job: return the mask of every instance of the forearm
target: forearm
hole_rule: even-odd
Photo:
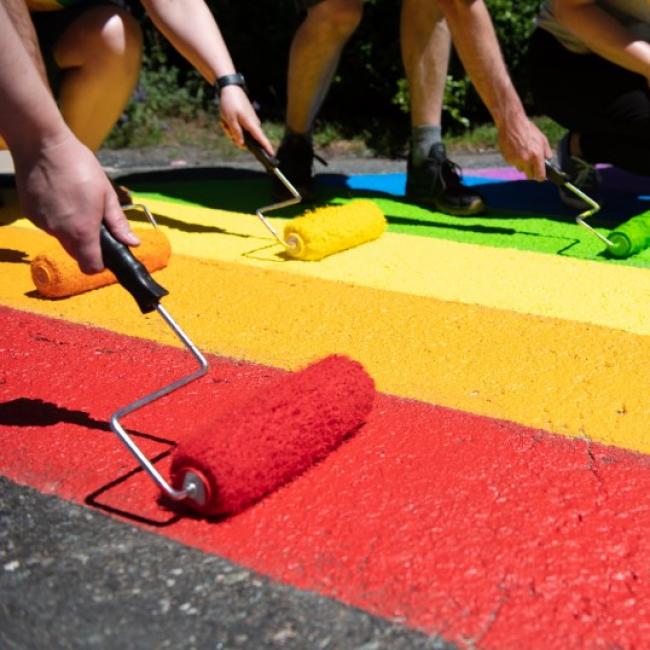
[[[181,55],[185,57],[201,74],[210,84],[214,84],[216,78],[234,72],[235,68],[221,33],[209,9],[202,0],[142,0],[142,3],[155,25]]]
[[[587,45],[589,49],[610,61],[626,69],[640,74],[647,78],[650,77],[650,43],[637,38],[616,19],[591,2],[571,0],[557,0],[554,10],[554,15],[558,22],[568,29]]]
[[[2,97],[0,104],[0,132],[14,155],[32,152],[44,146],[54,145],[68,135],[68,130],[48,89],[36,67],[34,61],[25,48],[16,30],[5,0],[0,0],[0,41],[3,45],[0,49],[0,86]]]
[[[35,29],[25,0],[2,0],[3,3],[12,21],[19,39],[35,66],[44,83],[49,87],[46,70]]]
[[[455,47],[468,75],[497,126],[501,127],[511,119],[525,117],[525,111],[508,73],[490,17],[483,0],[439,0],[438,4],[445,16],[452,36]]]

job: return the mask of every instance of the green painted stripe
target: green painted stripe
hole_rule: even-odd
[[[387,216],[390,232],[399,233],[499,248],[505,248],[557,255],[618,265],[646,268],[650,266],[650,249],[624,260],[609,259],[603,255],[604,244],[572,220],[554,219],[532,214],[495,212],[476,217],[456,217],[431,211],[394,199],[372,196]],[[266,179],[226,180],[219,179],[212,181],[186,181],[165,183],[165,192],[150,192],[152,184],[136,183],[130,187],[144,199],[149,198],[247,213],[252,213],[258,208],[271,203]],[[342,203],[354,198],[367,197],[368,193],[348,191],[344,193],[340,188],[320,188],[323,199],[335,203]],[[294,216],[305,210],[301,207],[272,213],[272,216]],[[608,229],[599,229],[606,234]]]

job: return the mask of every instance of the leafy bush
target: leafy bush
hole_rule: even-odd
[[[188,121],[196,118],[204,107],[207,97],[211,94],[199,74],[187,66],[172,65],[157,33],[150,32],[138,86],[121,118],[107,140],[106,146],[114,148],[159,144],[166,128],[166,118],[179,117]]]
[[[408,90],[402,65],[399,44],[399,25],[400,3],[393,0],[367,0],[364,6],[364,20],[344,50],[336,76],[319,116],[318,125],[327,124],[346,137],[362,137],[377,151],[389,155],[403,153],[409,135]],[[246,76],[252,99],[262,119],[280,122],[284,119],[286,88],[286,70],[291,39],[301,19],[294,0],[257,0],[253,3],[240,0],[206,0],[216,17],[237,68]],[[109,142],[110,146],[121,146],[154,143],[164,134],[166,119],[179,116],[192,121],[201,110],[207,110],[212,91],[202,80],[156,31],[148,20],[144,19],[146,52],[139,88]],[[524,101],[529,97],[525,61],[528,41],[539,0],[486,0],[512,77]],[[457,133],[490,120],[488,113],[468,80],[458,59],[452,56],[444,102],[443,124],[447,133]]]

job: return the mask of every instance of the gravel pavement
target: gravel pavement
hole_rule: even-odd
[[[194,147],[153,147],[144,149],[101,150],[97,156],[109,174],[113,176],[157,170],[161,169],[216,166],[221,167],[229,166],[238,169],[260,170],[261,166],[249,153],[234,151],[227,157],[216,157],[211,151]],[[341,173],[345,174],[398,173],[405,171],[407,161],[398,159],[377,158],[369,156],[352,156],[330,155],[325,153],[324,157],[328,163],[326,167],[316,162],[315,173]],[[459,152],[451,153],[451,158],[464,169],[496,167],[504,166],[505,162],[497,151],[469,152]],[[0,174],[9,174],[14,171],[10,153],[0,150]]]
[[[56,650],[60,649],[137,650],[171,649],[212,650],[451,650],[454,646],[322,596],[278,584],[250,570],[111,519],[99,513],[0,479],[0,649],[5,650]]]
[[[182,148],[161,147],[142,150],[104,150],[99,152],[99,159],[109,172],[113,175],[173,168],[212,166],[228,166],[238,169],[261,170],[261,166],[250,154],[233,150],[232,156],[216,158],[210,151],[190,147]],[[366,156],[352,156],[330,155],[323,151],[323,157],[327,163],[327,167],[316,161],[315,166],[315,173],[371,174],[376,173],[398,173],[406,171],[406,160],[381,158]],[[450,157],[464,169],[505,166],[505,162],[499,153],[495,151],[483,152],[454,152]]]

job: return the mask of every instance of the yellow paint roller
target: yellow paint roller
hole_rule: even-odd
[[[301,260],[316,261],[335,253],[352,248],[380,237],[386,229],[386,220],[382,211],[375,203],[369,200],[357,200],[341,206],[327,206],[315,209],[299,217],[294,218],[284,229],[283,238],[266,218],[264,213],[299,203],[302,199],[299,193],[278,167],[278,161],[267,154],[251,136],[245,132],[246,145],[268,172],[276,176],[292,195],[290,199],[257,209],[257,216],[285,250],[290,257]]]
[[[349,249],[380,237],[386,229],[386,222],[383,212],[375,203],[369,200],[357,200],[341,206],[327,206],[315,209],[302,216],[295,218],[284,227],[284,238],[287,254],[297,259],[315,261],[337,252]]]
[[[31,277],[38,292],[41,296],[49,298],[62,298],[78,294],[118,282],[115,275],[107,269],[97,274],[87,275],[81,272],[76,262],[62,247],[57,241],[31,260]],[[141,242],[140,246],[132,248],[135,257],[151,272],[164,268],[168,264],[171,253],[170,241],[161,231],[155,229],[134,229]],[[153,220],[145,206],[132,206],[143,208],[149,217]]]

